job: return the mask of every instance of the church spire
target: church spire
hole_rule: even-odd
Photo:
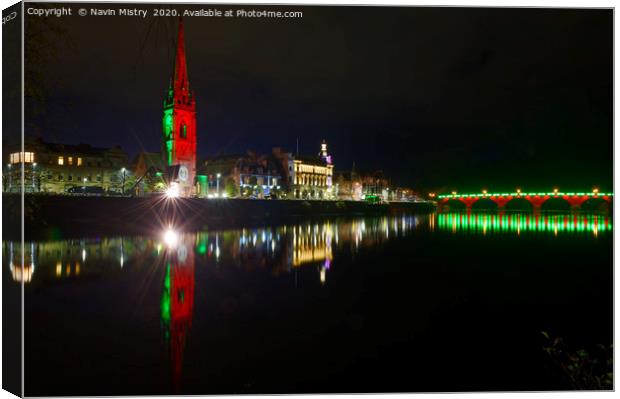
[[[182,20],[182,16],[179,20],[179,24],[177,44],[175,60],[174,75],[173,73],[174,96],[175,100],[181,100],[183,104],[189,102],[191,95],[189,89],[189,85],[185,51],[183,18]]]
[[[171,183],[175,183],[180,189],[180,195],[187,196],[192,194],[195,182],[196,168],[196,105],[195,98],[189,87],[185,49],[183,20],[179,19],[178,35],[174,66],[168,91],[164,100],[162,127],[163,126],[162,155],[168,167],[173,167],[170,171]]]

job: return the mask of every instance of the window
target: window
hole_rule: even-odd
[[[187,128],[186,124],[182,124],[181,129],[181,137],[183,138],[187,138]]]
[[[99,183],[100,182],[102,181],[102,177],[101,175],[97,175],[96,179]]]
[[[10,163],[14,164],[22,162],[26,163],[30,163],[34,162],[34,153],[32,152],[16,152],[18,153],[14,153],[10,154]]]
[[[73,176],[72,175],[68,175],[67,178],[68,181],[72,181]]]
[[[69,165],[73,165],[73,157],[67,157],[67,164]]]
[[[82,166],[82,159],[81,157],[77,157],[77,166]]]
[[[63,181],[63,176],[64,175],[60,174],[58,176],[58,181]]]
[[[64,158],[63,156],[59,156],[58,159],[58,165],[64,165]]]

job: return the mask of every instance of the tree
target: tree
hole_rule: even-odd
[[[236,197],[239,195],[239,189],[236,183],[233,179],[229,177],[225,180],[225,184],[224,191],[229,198]]]

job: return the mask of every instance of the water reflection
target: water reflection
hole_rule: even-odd
[[[192,237],[188,235],[180,235],[170,230],[163,235],[166,248],[163,255],[165,267],[165,274],[160,304],[161,322],[163,328],[166,344],[169,348],[170,362],[172,369],[172,379],[175,390],[179,391],[182,371],[183,357],[187,337],[192,323],[193,313],[195,278],[195,263]]]
[[[440,230],[448,230],[454,232],[483,233],[506,233],[519,234],[527,232],[543,232],[555,234],[579,233],[592,234],[595,238],[598,234],[612,231],[612,224],[608,216],[602,215],[567,214],[558,215],[552,214],[505,214],[450,213],[435,215]]]
[[[477,234],[506,233],[519,235],[524,233],[581,234],[596,236],[613,230],[610,218],[604,215],[567,214],[562,215],[459,213],[420,215],[312,222],[274,227],[202,232],[178,235],[172,232],[164,232],[154,237],[110,237],[38,242],[26,242],[23,247],[19,242],[3,242],[3,258],[14,282],[43,283],[122,272],[130,262],[134,268],[152,264],[159,264],[169,257],[172,270],[175,264],[193,261],[194,255],[208,264],[233,266],[248,270],[269,269],[275,277],[303,266],[317,266],[317,280],[325,284],[334,262],[334,249],[343,248],[356,252],[362,247],[378,245],[390,239],[410,234],[414,230],[461,232]],[[170,256],[176,250],[175,257]]]
[[[39,286],[78,282],[84,279],[103,278],[122,275],[134,271],[149,273],[156,271],[162,278],[157,287],[161,329],[171,371],[171,379],[176,391],[180,391],[185,351],[190,343],[195,297],[197,268],[210,268],[216,273],[221,268],[233,267],[246,271],[265,271],[276,278],[302,268],[309,273],[303,273],[303,279],[314,279],[317,285],[323,286],[330,283],[330,274],[341,258],[354,256],[363,247],[377,246],[396,238],[412,235],[414,231],[422,231],[431,239],[439,232],[476,234],[507,233],[518,235],[539,233],[564,234],[579,234],[590,237],[613,231],[609,217],[600,215],[473,214],[448,214],[414,215],[311,222],[273,227],[187,233],[179,233],[169,230],[150,237],[110,237],[25,243],[3,242],[3,259],[5,270],[9,269],[13,282]]]

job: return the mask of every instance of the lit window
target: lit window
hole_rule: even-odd
[[[81,166],[82,164],[82,159],[81,157],[77,157],[77,166]]]
[[[59,156],[58,159],[58,165],[64,165],[64,158],[63,156]]]
[[[67,157],[67,164],[69,165],[73,165],[73,157]]]
[[[33,163],[34,161],[34,153],[32,152],[16,152],[18,153],[14,153],[10,154],[10,163],[14,164],[22,162],[27,163]]]

